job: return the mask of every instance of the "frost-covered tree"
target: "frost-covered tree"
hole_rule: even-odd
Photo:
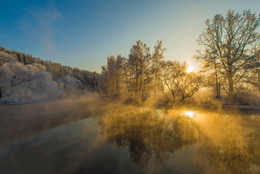
[[[131,48],[128,61],[129,75],[130,75],[129,80],[129,88],[130,98],[131,98],[138,101],[139,100],[144,100],[148,98],[149,97],[151,77],[149,73],[150,73],[150,68],[151,56],[149,47],[141,41],[139,41],[141,40],[137,41],[135,45]]]
[[[164,52],[166,49],[162,47],[162,40],[158,41],[157,41],[156,45],[154,47],[154,51],[151,58],[152,65],[151,66],[151,74],[153,85],[154,90],[154,94],[158,93],[157,92],[157,90],[159,83],[158,75],[159,77],[161,72],[161,68],[160,64],[164,58]]]
[[[93,91],[97,90],[97,81],[99,74],[99,73],[87,71],[88,70],[81,70],[77,68],[73,68],[68,66],[64,66],[59,63],[53,63],[55,62],[41,60],[40,58],[36,58],[29,54],[26,54],[18,52],[14,50],[9,50],[2,47],[0,47],[0,65],[2,64],[10,61],[10,58],[15,60],[25,65],[32,64],[40,64],[44,66],[45,66],[47,72],[49,72],[54,80],[56,80],[63,77],[70,76],[74,77],[79,80],[81,81],[85,88],[89,89]]]
[[[26,101],[32,100],[45,99],[51,97],[57,97],[62,95],[62,92],[58,88],[57,83],[53,81],[51,75],[46,70],[45,72],[45,67],[39,64],[24,65],[20,63],[15,61],[11,61],[2,65],[0,68],[0,85],[2,96],[2,101],[21,101],[19,100]]]
[[[154,47],[153,55],[150,54],[150,49],[146,44],[139,40],[132,47],[129,54],[128,58],[124,58],[118,55],[116,60],[114,56],[107,57],[107,65],[102,67],[102,73],[99,79],[99,92],[101,96],[122,96],[133,101],[138,102],[146,100],[150,95],[153,90],[156,94],[157,88],[162,88],[161,83],[162,85],[161,77],[163,72],[168,73],[168,72],[162,70],[163,67],[161,66],[164,58],[163,54],[165,50],[162,46],[162,41],[158,41]],[[183,98],[186,98],[185,94]]]
[[[58,84],[59,88],[63,90],[69,95],[74,94],[78,92],[79,92],[79,90],[83,88],[83,86],[80,80],[79,80],[75,78],[70,76],[65,76],[67,77],[63,77],[56,80],[56,81]]]
[[[124,80],[124,58],[120,55],[119,54],[115,60],[115,57],[113,56],[109,56],[107,59],[107,65],[102,67],[102,73],[99,79],[99,93],[104,96],[109,96],[116,97],[120,96],[120,95],[122,91],[124,87],[125,89]]]
[[[260,18],[255,15],[248,10],[243,12],[242,14],[236,13],[229,9],[225,17],[220,14],[215,15],[212,20],[205,20],[206,28],[199,38],[198,41],[200,45],[204,46],[204,48],[197,57],[205,62],[206,67],[208,66],[214,69],[216,85],[217,96],[219,96],[220,84],[220,74],[222,73],[225,80],[222,86],[225,90],[227,87],[227,92],[229,96],[233,96],[235,85],[239,83],[242,79],[247,77],[250,69],[257,61],[257,57],[259,56],[260,52],[256,48],[257,43],[259,43],[260,35],[257,31],[257,29],[259,26]]]

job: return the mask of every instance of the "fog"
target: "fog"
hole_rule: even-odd
[[[1,118],[0,125],[0,159],[1,163],[0,168],[0,173],[119,173],[125,173],[129,171],[136,173],[211,173],[215,174],[226,173],[260,173],[260,117],[257,111],[249,111],[234,109],[212,108],[185,106],[177,106],[156,108],[149,106],[136,106],[109,99],[101,99],[95,93],[79,97],[74,97],[53,101],[38,103],[18,105],[0,105]],[[29,159],[24,162],[24,158]]]

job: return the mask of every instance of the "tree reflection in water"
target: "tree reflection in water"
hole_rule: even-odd
[[[161,163],[168,158],[170,154],[178,150],[194,145],[194,163],[199,165],[205,173],[255,173],[259,172],[260,146],[258,133],[256,128],[249,128],[240,124],[240,117],[225,116],[214,113],[203,113],[200,118],[194,120],[193,117],[186,116],[183,111],[166,112],[162,113],[147,109],[141,108],[134,108],[126,109],[116,108],[112,113],[108,113],[102,117],[99,122],[102,128],[102,133],[108,143],[115,143],[120,148],[128,147],[132,159],[135,163],[140,164],[148,162],[152,156]]]
[[[138,163],[142,160],[148,160],[150,155],[155,155],[157,160],[161,161],[167,158],[167,152],[171,153],[177,150],[195,143],[199,138],[199,130],[197,125],[194,120],[190,118],[181,116],[173,116],[169,117],[164,114],[158,115],[155,111],[151,111],[138,109],[134,112],[120,111],[111,115],[107,115],[101,118],[100,122],[102,126],[103,135],[104,135],[107,141],[111,143],[116,142],[118,147],[124,147],[128,146],[131,157],[134,162]]]

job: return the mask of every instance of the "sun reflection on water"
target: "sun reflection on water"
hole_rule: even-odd
[[[184,111],[184,115],[188,117],[193,118],[194,116],[194,112],[190,111]]]

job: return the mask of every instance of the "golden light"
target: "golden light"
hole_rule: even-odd
[[[195,68],[191,65],[189,63],[189,65],[186,71],[188,73],[194,72]]]
[[[192,118],[194,116],[194,112],[190,111],[184,111],[184,114],[188,117]]]

